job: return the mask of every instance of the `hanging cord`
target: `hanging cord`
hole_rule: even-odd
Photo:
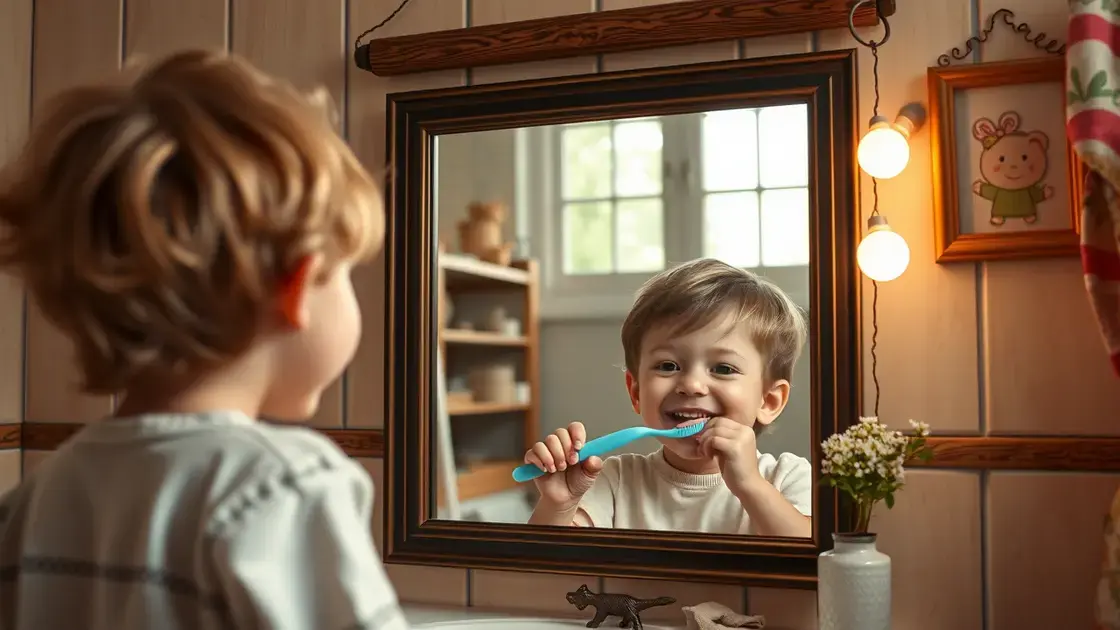
[[[872,322],[872,333],[870,353],[872,378],[874,386],[874,403],[873,412],[875,417],[879,416],[880,385],[877,372],[878,359],[877,354],[878,332],[878,304],[879,288],[878,281],[872,280],[872,306],[871,310]],[[879,106],[880,98],[878,69],[879,65],[878,44],[873,42],[870,47],[873,58],[873,83],[874,97],[873,116],[879,115]],[[876,178],[871,177],[873,201],[871,216],[879,215],[879,198]]]
[[[876,6],[878,17],[884,28],[883,37],[879,40],[865,40],[857,33],[854,20],[857,9],[873,0],[859,0],[852,7],[849,13],[849,29],[852,36],[858,43],[870,49],[873,59],[873,89],[874,95],[873,116],[879,116],[880,98],[879,67],[879,48],[889,40],[891,33],[890,25],[882,11],[882,7],[876,1]],[[878,303],[879,287],[877,281],[872,280],[872,304],[871,308],[872,330],[870,354],[871,358],[871,373],[874,389],[873,415],[878,418],[881,389],[877,371],[878,365],[877,349],[879,328],[878,323]],[[873,203],[870,217],[879,215],[879,198],[876,178],[871,177]]]
[[[359,49],[363,38],[384,26],[392,20],[408,5],[411,0],[403,0],[390,15],[374,26],[359,34],[356,38],[354,44],[355,50]]]

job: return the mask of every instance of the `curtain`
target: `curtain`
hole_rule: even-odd
[[[1120,6],[1113,2],[1085,0],[1070,0],[1070,18],[1066,51],[1067,133],[1076,153],[1087,167],[1085,192],[1081,212],[1081,249],[1084,278],[1089,300],[1096,315],[1106,351],[1109,355],[1114,371],[1120,376],[1120,226]],[[1096,615],[1099,629],[1120,629],[1120,492],[1116,493],[1106,516],[1104,529],[1105,551],[1096,598]]]

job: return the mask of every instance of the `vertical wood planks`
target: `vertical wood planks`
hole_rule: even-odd
[[[881,386],[880,415],[889,426],[905,429],[908,418],[929,422],[937,432],[974,433],[981,429],[977,329],[975,265],[940,266],[934,263],[932,190],[929,126],[912,137],[910,163],[898,177],[878,182],[879,210],[906,240],[912,253],[908,270],[898,279],[879,285],[877,371]],[[898,555],[893,577],[896,621],[919,619],[932,627],[980,627],[982,573],[976,557],[981,549],[979,481],[965,474],[923,477],[901,495],[910,507],[878,514],[884,528],[901,532],[917,527],[933,546],[951,550],[952,570],[928,571],[922,557],[889,548],[886,552]],[[880,50],[880,114],[893,119],[902,105],[915,100],[928,105],[926,72],[944,50],[961,44],[972,33],[970,4],[965,0],[949,3],[900,3],[896,14],[890,18],[892,37]],[[820,50],[858,48],[859,131],[865,134],[874,104],[872,52],[856,43],[845,28],[818,33],[817,39]],[[864,415],[873,415],[874,393],[870,356],[872,285],[864,276],[862,288]],[[871,179],[860,171],[861,235],[866,232],[865,222],[873,207]],[[925,607],[929,592],[946,592],[969,598],[958,607]],[[925,527],[926,511],[958,515],[952,528]],[[863,39],[881,39],[882,27],[872,27],[859,31]]]
[[[266,0],[231,0],[231,33],[230,50],[243,56],[264,71],[290,81],[302,89],[327,88],[339,109],[345,106],[346,64],[349,60],[345,18],[345,0],[304,0],[281,2]]]
[[[973,471],[938,471],[916,470],[907,473],[905,488],[897,495],[898,501],[890,510],[884,504],[877,505],[871,527],[879,536],[878,548],[892,557],[892,625],[898,628],[952,628],[956,630],[981,630],[983,626],[983,563],[981,474]]]
[[[398,77],[378,77],[354,67],[351,48],[357,35],[385,19],[399,4],[399,0],[366,0],[350,3],[345,62],[348,74],[349,92],[347,114],[348,139],[356,154],[373,176],[383,181],[386,174],[385,113],[387,93],[463,85],[465,73],[461,71],[438,72]],[[347,426],[351,428],[380,428],[384,425],[385,403],[385,320],[386,296],[384,251],[373,262],[354,270],[354,284],[362,310],[363,334],[355,357],[348,371],[346,409]],[[426,0],[426,3],[410,3],[389,23],[365,38],[383,37],[464,27],[466,23],[465,7],[461,0]],[[386,211],[392,212],[387,200]]]
[[[399,4],[399,0],[367,0],[350,3],[348,15],[349,33],[345,57],[349,89],[347,123],[349,141],[358,157],[374,176],[380,179],[386,176],[386,94],[393,92],[462,85],[466,76],[464,71],[441,72],[390,78],[377,77],[354,67],[350,50],[357,35],[383,21]],[[355,287],[363,314],[363,336],[348,372],[346,407],[348,428],[380,428],[384,425],[386,372],[395,368],[385,365],[385,261],[383,251],[374,262],[354,271]],[[433,596],[442,604],[467,605],[468,571],[456,568],[388,565],[387,571],[403,601],[432,601]],[[424,3],[410,3],[387,25],[365,37],[383,37],[464,27],[467,22],[464,3],[460,0],[428,0]],[[374,519],[375,538],[381,539],[383,519]],[[392,211],[387,200],[386,212]]]
[[[1120,434],[1115,411],[1120,395],[1085,292],[1081,263],[1078,257],[990,262],[982,265],[982,293],[985,305],[983,323],[987,370],[985,382],[989,427],[993,433],[1106,434]],[[1065,41],[1069,4],[1061,0],[1034,1],[1018,0],[977,0],[979,21],[984,27],[993,13],[1003,7],[1012,11],[1016,22],[1028,24],[1031,38],[1045,33],[1045,40]],[[985,62],[1048,56],[998,19],[988,42],[980,48],[980,59]],[[1064,134],[1056,137],[1057,129],[1064,129],[1064,121],[1049,124],[1051,161],[1067,143]],[[1041,211],[1067,213],[1063,198],[1050,201]],[[1009,108],[1030,112],[1030,107],[1011,103]],[[1063,173],[1055,166],[1048,177],[1063,177]],[[1055,98],[1059,98],[1065,87],[1055,85]],[[1024,126],[1037,124],[1024,119]]]
[[[347,106],[346,83],[346,64],[349,60],[345,17],[347,0],[307,0],[280,2],[273,0],[231,0],[231,50],[247,59],[264,71],[293,82],[298,88],[308,90],[322,87],[328,90],[342,120]],[[343,427],[345,404],[343,398],[345,374],[325,391],[311,424],[320,427]]]
[[[227,0],[128,0],[125,4],[124,50],[126,63],[134,60],[153,61],[174,52],[194,48],[226,50],[228,7]]]
[[[36,0],[34,15],[33,64],[34,107],[32,115],[46,100],[67,88],[109,77],[119,69],[122,51],[122,0]],[[59,331],[47,322],[32,301],[28,311],[26,339],[27,366],[25,375],[27,396],[26,419],[30,421],[85,422],[102,417],[110,411],[110,397],[84,395],[77,390],[78,375],[71,345]]]
[[[910,163],[899,177],[878,182],[879,208],[896,232],[905,237],[911,252],[910,266],[899,279],[879,285],[878,314],[878,375],[881,386],[879,415],[890,425],[904,427],[908,418],[930,422],[935,432],[974,433],[981,429],[978,378],[977,307],[974,265],[945,266],[934,263],[931,188],[930,136],[928,126],[912,137]],[[880,51],[880,114],[893,119],[902,105],[913,100],[928,104],[926,70],[944,50],[961,44],[971,33],[970,6],[964,0],[950,3],[900,3],[896,14],[890,18],[892,36]],[[859,46],[845,28],[818,33],[820,50],[859,48],[859,133],[866,133],[874,102],[872,74],[873,60],[869,49]],[[874,388],[871,367],[871,334],[872,283],[862,275],[864,415],[874,415]],[[860,235],[866,233],[866,220],[873,208],[871,179],[860,171],[861,213]],[[881,39],[882,27],[860,29],[863,39]]]
[[[32,21],[34,0],[7,0],[0,4],[0,87],[0,153],[0,165],[15,157],[26,137],[29,122],[32,93],[31,75],[32,53]],[[24,337],[24,294],[19,282],[11,276],[0,274],[0,422],[22,421],[24,386],[23,361]]]

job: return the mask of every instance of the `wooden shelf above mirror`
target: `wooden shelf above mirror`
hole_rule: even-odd
[[[657,5],[571,15],[374,39],[355,50],[355,62],[359,68],[380,76],[393,76],[426,72],[531,62],[722,41],[810,32],[847,27],[853,0],[688,0]],[[855,12],[854,23],[860,27],[875,26],[879,21],[875,3],[867,3]],[[880,13],[888,17],[894,13],[895,0],[878,0]]]

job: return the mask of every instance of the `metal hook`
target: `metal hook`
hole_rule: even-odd
[[[848,16],[848,25],[851,36],[859,43],[864,46],[870,48],[876,48],[886,43],[889,39],[891,34],[891,30],[889,22],[881,10],[880,0],[857,0],[853,5]],[[882,23],[884,31],[883,37],[879,41],[871,40],[865,40],[857,33],[854,20],[857,10],[862,6],[870,3],[874,3],[876,7],[876,11],[879,21]]]

